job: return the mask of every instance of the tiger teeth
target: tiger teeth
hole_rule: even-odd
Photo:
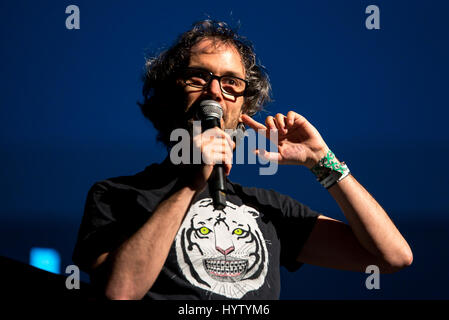
[[[246,268],[247,265],[247,261],[219,260],[206,260],[205,263],[207,269],[214,272],[225,273],[239,273],[243,272]]]

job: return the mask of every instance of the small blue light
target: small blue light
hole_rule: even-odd
[[[30,249],[30,265],[43,270],[58,274],[60,273],[60,255],[55,249],[47,248],[39,248],[35,247]]]

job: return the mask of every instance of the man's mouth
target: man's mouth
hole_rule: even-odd
[[[235,282],[241,280],[247,271],[248,265],[248,261],[243,259],[231,258],[217,258],[207,259],[203,260],[203,265],[208,274],[215,280],[223,282]]]

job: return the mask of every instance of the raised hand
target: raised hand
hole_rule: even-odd
[[[270,130],[276,130],[278,134],[278,141],[272,141],[272,143],[277,144],[278,152],[268,152],[264,150],[255,149],[255,153],[271,161],[276,161],[280,164],[304,165],[310,169],[323,157],[324,157],[329,149],[316,128],[301,115],[293,111],[289,111],[287,116],[279,113],[274,117],[270,116],[266,117],[265,126],[246,115],[242,115],[242,119],[244,123],[256,131],[260,134],[264,134],[270,140]]]

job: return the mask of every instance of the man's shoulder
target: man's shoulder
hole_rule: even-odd
[[[268,204],[279,207],[287,202],[293,201],[297,202],[293,198],[287,195],[270,188],[266,188],[250,186],[245,186],[238,183],[232,182],[228,180],[230,184],[230,188],[231,192],[248,199],[253,199],[258,202],[262,204]]]
[[[91,186],[87,196],[87,204],[105,205],[111,208],[121,208],[126,207],[139,206],[148,211],[152,211],[166,194],[169,193],[176,181],[169,175],[156,163],[149,166],[144,170],[132,175],[117,176],[97,181]]]
[[[97,191],[101,192],[112,191],[125,191],[129,190],[140,191],[149,191],[163,188],[170,182],[166,175],[164,177],[164,170],[162,170],[161,165],[157,163],[153,163],[141,171],[134,174],[110,177],[105,179],[94,182],[91,187],[91,191]]]
[[[306,218],[316,218],[320,213],[313,210],[308,206],[288,195],[269,188],[251,187],[245,186],[229,181],[231,186],[230,190],[235,194],[242,199],[244,203],[267,212],[276,212],[281,213],[283,217]]]

